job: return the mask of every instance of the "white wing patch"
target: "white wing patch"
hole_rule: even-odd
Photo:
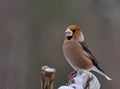
[[[82,32],[81,31],[81,35],[78,40],[79,42],[83,42],[84,40],[84,36]]]

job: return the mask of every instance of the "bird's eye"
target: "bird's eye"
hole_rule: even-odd
[[[74,35],[75,30],[72,30],[72,31]]]

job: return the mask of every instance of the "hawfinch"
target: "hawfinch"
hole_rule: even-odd
[[[65,58],[74,70],[78,72],[79,71],[90,71],[92,70],[97,72],[104,76],[107,80],[112,80],[111,78],[106,75],[98,63],[95,57],[92,53],[88,48],[84,40],[84,36],[82,32],[78,26],[74,25],[70,25],[70,27],[69,25],[65,31],[65,37],[63,45],[63,53]]]

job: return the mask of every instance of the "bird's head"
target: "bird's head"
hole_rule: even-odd
[[[74,25],[69,25],[65,31],[66,39],[69,40],[77,40],[81,42],[85,41],[84,40],[84,37],[82,32],[78,26]]]

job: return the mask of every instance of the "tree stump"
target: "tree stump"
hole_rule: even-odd
[[[41,69],[41,89],[53,89],[53,87],[55,76],[55,68],[51,68],[47,66],[42,66]]]

